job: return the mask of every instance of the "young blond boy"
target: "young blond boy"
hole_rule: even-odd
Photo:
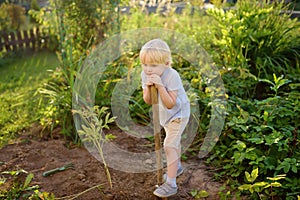
[[[161,197],[168,197],[177,193],[178,188],[176,182],[176,177],[183,173],[183,169],[180,160],[181,147],[180,142],[182,133],[187,125],[190,114],[190,104],[182,83],[181,79],[177,71],[171,67],[172,59],[170,49],[166,42],[160,39],[153,39],[145,44],[140,51],[140,60],[142,64],[143,70],[141,74],[142,78],[143,98],[147,104],[151,104],[150,86],[154,84],[158,91],[159,118],[161,126],[164,127],[166,134],[164,141],[164,149],[167,161],[167,173],[164,178],[165,178],[166,182],[157,188],[154,192],[155,195]]]

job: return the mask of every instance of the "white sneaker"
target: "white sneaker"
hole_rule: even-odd
[[[168,197],[173,195],[177,193],[178,187],[173,187],[167,183],[165,183],[163,184],[156,189],[153,193],[155,195],[162,198]]]

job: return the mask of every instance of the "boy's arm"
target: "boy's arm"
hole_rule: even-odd
[[[169,109],[173,108],[175,106],[176,102],[177,94],[179,92],[175,91],[170,91],[168,92],[164,86],[157,86],[160,97],[164,105]],[[150,86],[148,86],[144,89],[143,90],[143,98],[145,102],[146,103],[150,105],[151,105],[151,93]]]
[[[160,94],[160,97],[164,105],[169,109],[173,108],[176,104],[176,100],[178,91],[177,90],[175,91],[167,91],[165,87],[160,85],[158,86],[157,86],[159,94]]]

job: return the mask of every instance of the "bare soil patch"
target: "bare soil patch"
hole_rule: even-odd
[[[64,197],[82,192],[96,185],[102,184],[101,189],[92,189],[76,198],[78,200],[114,200],[151,200],[157,199],[153,194],[154,187],[156,184],[156,172],[146,173],[127,173],[120,171],[110,169],[111,178],[113,183],[113,187],[109,188],[109,183],[102,163],[96,159],[83,147],[73,145],[68,141],[64,139],[57,128],[53,133],[51,137],[45,134],[41,137],[41,127],[35,126],[22,134],[14,144],[7,145],[1,149],[0,160],[3,163],[0,167],[0,171],[23,169],[30,173],[34,173],[34,178],[31,184],[40,186],[40,191],[46,191],[52,193],[57,197]],[[177,182],[179,189],[178,193],[168,199],[172,200],[187,199],[193,199],[190,193],[194,189],[199,191],[204,190],[210,194],[206,199],[214,200],[219,199],[218,194],[221,184],[212,180],[213,175],[210,170],[201,160],[194,158],[190,158],[182,162],[185,169],[184,173],[179,177]],[[137,151],[151,146],[150,141],[145,139],[137,139],[129,136],[117,127],[114,127],[108,132],[117,136],[116,142],[125,148]],[[43,177],[43,172],[62,166],[68,163],[73,163],[75,168],[55,173],[47,177]]]

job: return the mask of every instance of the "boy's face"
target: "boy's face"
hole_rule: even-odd
[[[142,64],[144,73],[147,75],[150,75],[155,74],[159,76],[161,76],[166,68],[169,66],[165,64]]]

